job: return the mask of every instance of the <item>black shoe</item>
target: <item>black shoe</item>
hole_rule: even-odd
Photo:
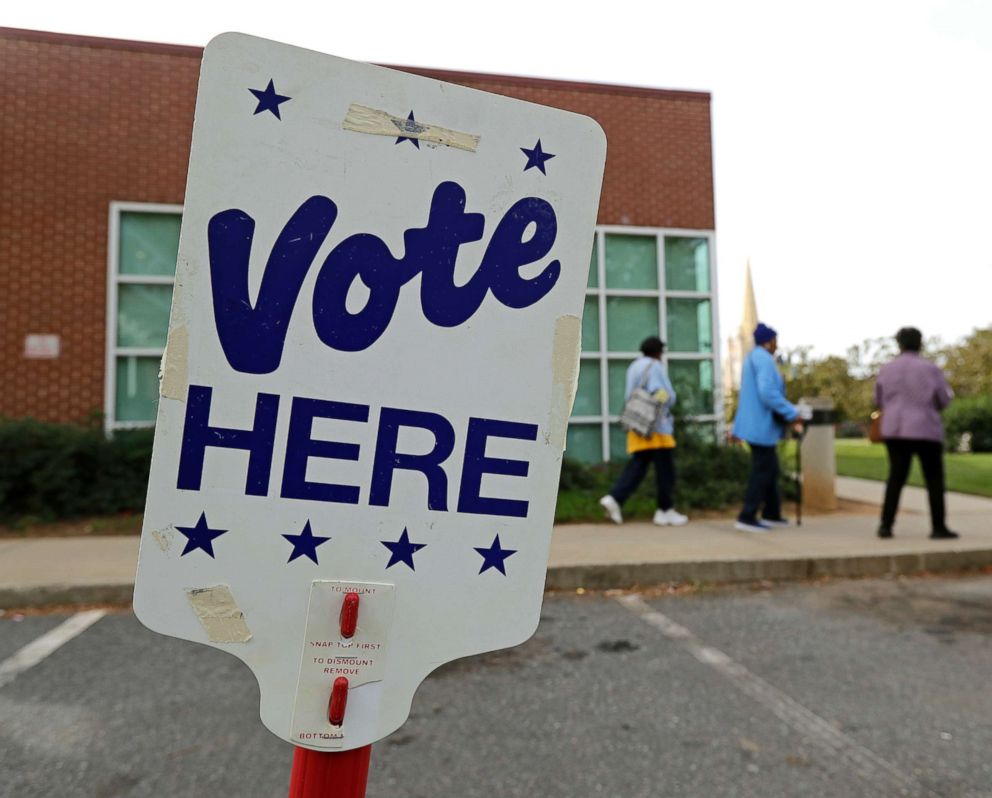
[[[960,537],[959,534],[945,528],[943,529],[933,531],[930,536],[931,539],[956,539]]]
[[[877,534],[879,538],[887,539],[894,537],[891,524],[881,523],[878,528]]]

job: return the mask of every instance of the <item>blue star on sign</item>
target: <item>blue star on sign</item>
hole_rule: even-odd
[[[259,101],[254,113],[256,115],[265,111],[269,111],[277,118],[281,120],[279,105],[284,102],[291,100],[292,98],[288,96],[280,95],[275,92],[273,80],[270,79],[265,90],[248,89]]]
[[[557,156],[553,154],[543,152],[541,140],[539,138],[534,149],[520,148],[523,153],[527,156],[527,163],[523,171],[526,171],[534,167],[538,168],[542,173],[546,175],[545,162]]]
[[[198,549],[205,551],[213,559],[214,553],[212,545],[212,541],[229,530],[213,529],[209,528],[204,511],[194,527],[175,526],[188,540],[180,556],[184,556],[189,553]]]
[[[477,552],[483,557],[483,564],[478,574],[481,574],[490,568],[495,568],[505,576],[505,560],[510,556],[516,553],[517,550],[502,549],[498,533],[493,542],[489,548],[484,548],[474,547]]]
[[[398,541],[393,542],[389,541],[380,541],[391,553],[389,561],[386,567],[387,569],[400,562],[405,563],[411,570],[415,570],[413,559],[413,555],[428,544],[412,543],[409,539],[408,532],[405,527]]]
[[[409,137],[401,136],[396,139],[395,145],[405,141],[410,141],[419,151],[419,139]],[[416,125],[407,125],[407,132],[414,130],[418,130],[422,126]],[[411,110],[407,118],[408,122],[416,122],[413,111]]]
[[[306,555],[314,564],[319,564],[317,556],[316,548],[331,539],[330,537],[315,536],[312,532],[310,523],[308,519],[300,535],[294,535],[284,534],[283,537],[293,545],[293,550],[287,562],[291,562],[297,558]]]

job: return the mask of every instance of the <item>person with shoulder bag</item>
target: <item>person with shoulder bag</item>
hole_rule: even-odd
[[[617,524],[623,523],[622,506],[643,480],[650,465],[654,464],[656,481],[657,509],[652,519],[655,524],[663,526],[680,526],[688,523],[688,517],[674,510],[673,492],[675,480],[673,421],[671,412],[676,400],[676,394],[661,362],[664,344],[657,336],[650,336],[642,342],[640,348],[643,356],[635,360],[628,368],[626,376],[625,405],[620,423],[627,429],[627,451],[631,456],[617,482],[599,502],[610,519]]]
[[[755,345],[742,364],[740,393],[733,427],[733,436],[748,443],[751,454],[751,468],[743,506],[735,524],[737,530],[759,533],[768,532],[774,526],[786,526],[790,523],[782,516],[779,476],[780,468],[776,446],[790,425],[801,427],[800,410],[786,399],[784,381],[777,367],[774,356],[777,349],[777,331],[760,322],[753,333]]]
[[[881,412],[880,434],[887,450],[889,469],[878,534],[879,538],[891,538],[901,492],[908,476],[913,455],[919,458],[927,488],[931,520],[931,539],[954,539],[960,536],[947,528],[945,521],[943,453],[944,432],[940,413],[951,401],[953,394],[943,374],[937,365],[921,357],[922,335],[917,328],[907,327],[899,330],[895,337],[901,353],[879,370],[874,392],[874,402]]]

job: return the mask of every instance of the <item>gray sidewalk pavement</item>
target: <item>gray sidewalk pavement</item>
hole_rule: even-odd
[[[598,589],[642,587],[671,582],[723,582],[792,579],[826,576],[871,576],[992,567],[992,499],[951,493],[947,497],[949,526],[963,536],[958,540],[930,541],[925,490],[906,487],[892,540],[877,539],[877,508],[882,496],[883,483],[840,477],[837,481],[837,494],[849,502],[862,502],[842,512],[806,516],[801,527],[780,528],[762,535],[735,531],[732,518],[694,518],[684,528],[658,527],[647,522],[571,524],[554,528],[547,583],[549,589]],[[131,601],[139,538],[130,536],[93,537],[0,540],[0,608],[87,603],[125,603]]]
[[[805,515],[802,524],[759,534],[735,531],[732,518],[692,520],[682,528],[661,528],[641,521],[622,525],[580,524],[556,527],[552,547],[548,586],[559,589],[633,587],[672,582],[726,582],[807,578],[822,576],[875,576],[986,567],[992,564],[992,499],[952,493],[947,494],[948,526],[962,535],[958,540],[931,540],[926,490],[908,487],[904,490],[893,540],[880,540],[876,533],[884,483],[841,477],[837,479],[837,495],[850,503],[846,512]]]

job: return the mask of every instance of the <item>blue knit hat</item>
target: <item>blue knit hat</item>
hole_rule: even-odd
[[[768,342],[777,337],[777,331],[763,323],[759,322],[754,331],[753,336],[756,344],[760,346]]]

